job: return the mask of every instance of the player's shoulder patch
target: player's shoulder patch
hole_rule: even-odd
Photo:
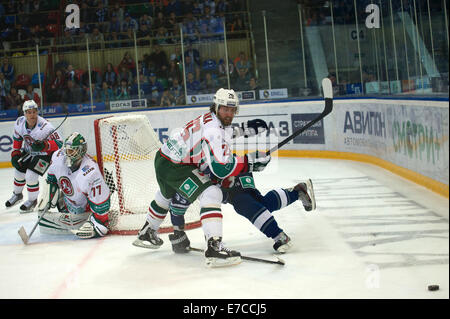
[[[90,173],[95,170],[95,167],[91,165],[87,164],[80,168],[82,172],[83,176],[87,176]]]
[[[37,127],[41,129],[39,130],[42,130],[49,125],[49,122],[43,118],[42,117],[38,117],[38,120]]]

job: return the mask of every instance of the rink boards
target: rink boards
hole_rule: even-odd
[[[335,99],[332,113],[284,146],[278,153],[279,156],[312,157],[336,158],[361,161],[376,164],[435,191],[448,198],[449,173],[448,168],[449,138],[449,115],[448,100],[416,99],[393,99],[367,98],[365,99]],[[241,105],[239,114],[235,118],[234,122],[239,124],[253,118],[261,118],[268,123],[270,131],[248,140],[241,138],[236,140],[233,146],[238,152],[257,149],[265,150],[277,144],[317,116],[324,108],[323,100],[294,101],[294,100],[278,102],[274,101]],[[111,115],[144,114],[149,117],[149,121],[162,141],[174,130],[208,110],[208,106],[201,107],[180,107],[89,115],[70,116],[60,129],[60,133],[65,137],[74,131],[78,131],[88,139],[88,152],[95,156],[95,143],[93,125],[95,119]],[[13,121],[0,123],[0,167],[10,167],[10,154],[12,146]],[[56,126],[62,121],[62,117],[48,119]]]

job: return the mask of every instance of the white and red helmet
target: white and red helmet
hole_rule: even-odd
[[[33,109],[38,109],[38,107],[37,103],[33,100],[28,100],[23,103],[22,109],[24,113],[28,110]]]
[[[216,93],[213,98],[216,114],[220,105],[229,107],[233,107],[237,108],[235,114],[238,114],[239,110],[239,99],[236,93],[233,89],[228,89],[220,88]]]

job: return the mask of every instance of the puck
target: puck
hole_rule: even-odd
[[[439,290],[439,285],[429,285],[428,288],[429,291],[435,291]]]

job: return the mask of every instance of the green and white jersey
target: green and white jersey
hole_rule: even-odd
[[[110,207],[110,191],[101,174],[98,165],[92,158],[87,155],[84,156],[79,169],[73,172],[68,168],[65,162],[66,158],[65,154],[62,149],[53,153],[52,160],[48,173],[47,181],[57,183],[64,196],[65,203],[70,213],[76,214],[85,212],[88,206],[93,213],[102,215],[108,212]]]
[[[187,123],[183,129],[174,133],[170,137],[161,147],[161,155],[175,163],[182,165],[193,165],[198,167],[200,171],[206,171],[208,167],[212,173],[220,178],[237,175],[243,168],[245,164],[243,158],[237,157],[233,154],[230,146],[233,133],[233,126],[224,127],[214,113],[208,112]]]

